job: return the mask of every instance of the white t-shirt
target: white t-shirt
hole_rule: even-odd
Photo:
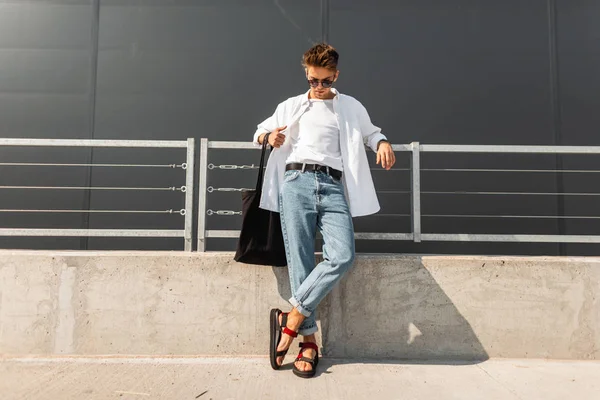
[[[299,118],[299,133],[297,139],[292,139],[292,151],[285,164],[293,162],[325,165],[338,170],[342,172],[343,166],[340,145],[340,137],[337,119],[333,109],[333,100],[309,99],[310,104],[308,110]]]

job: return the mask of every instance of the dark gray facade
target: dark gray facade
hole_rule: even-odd
[[[0,137],[20,138],[183,139],[190,137],[217,140],[250,140],[256,124],[271,114],[278,102],[307,89],[300,63],[301,54],[315,41],[326,40],[338,48],[341,56],[339,90],[358,98],[368,109],[372,119],[394,143],[469,144],[599,145],[600,25],[600,3],[585,0],[481,1],[411,0],[247,1],[161,0],[18,1],[0,0]],[[461,215],[470,214],[599,216],[596,196],[503,196],[423,194],[423,215]],[[423,170],[423,191],[597,192],[594,174],[444,172]],[[184,182],[182,171],[168,170],[0,166],[0,185],[54,186],[182,186]],[[0,209],[180,209],[184,203],[180,194],[106,191],[36,191],[0,188]],[[423,217],[425,232],[599,234],[598,220]],[[180,229],[184,221],[178,215],[83,214],[29,214],[1,212],[0,227],[55,228],[138,228]],[[0,148],[0,162],[131,163],[181,163],[184,155],[179,151]],[[358,252],[521,254],[597,254],[598,245],[372,242],[358,241]],[[600,169],[598,157],[587,156],[422,154],[422,168]],[[180,239],[1,238],[0,248],[182,249]],[[389,214],[409,214],[410,198],[402,193],[380,193],[381,214],[355,219],[356,231],[410,232],[410,217]],[[213,170],[209,175],[209,186],[252,187],[257,172]],[[408,190],[409,176],[407,171],[382,171],[377,166],[372,173],[378,190]],[[257,151],[217,150],[210,152],[210,163],[256,164]],[[208,209],[240,210],[239,193],[213,193],[208,196]],[[207,219],[208,229],[239,229],[241,217],[212,216]],[[208,241],[208,250],[233,250],[236,241],[216,239]],[[398,167],[408,167],[408,154],[398,154]]]

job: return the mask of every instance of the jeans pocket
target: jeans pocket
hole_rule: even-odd
[[[294,180],[298,177],[301,172],[300,170],[289,170],[285,172],[283,182],[289,182]]]

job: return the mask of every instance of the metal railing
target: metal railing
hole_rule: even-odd
[[[488,191],[423,191],[421,185],[423,172],[436,171],[450,172],[455,171],[553,173],[600,173],[600,170],[539,170],[452,168],[441,169],[421,168],[421,157],[422,153],[555,154],[600,155],[600,147],[580,146],[484,146],[462,145],[426,145],[415,142],[409,144],[396,144],[392,146],[396,152],[407,154],[410,158],[410,168],[398,168],[409,173],[410,189],[403,191],[383,191],[410,195],[410,213],[392,215],[411,218],[410,232],[355,232],[357,240],[391,240],[421,242],[431,241],[564,243],[600,243],[600,235],[578,235],[445,233],[423,232],[422,218],[462,217],[467,218],[515,218],[600,219],[600,216],[466,215],[423,214],[421,207],[422,195],[440,195],[451,194],[492,196],[497,195],[568,196],[600,196],[600,193],[536,193]],[[180,187],[157,188],[128,187],[0,186],[0,190],[19,189],[44,190],[165,190],[180,191],[185,197],[185,208],[178,210],[61,210],[0,209],[0,213],[18,212],[99,213],[162,213],[179,214],[185,217],[183,229],[54,229],[0,228],[0,236],[145,237],[180,237],[184,239],[184,250],[192,251],[195,141],[191,139],[184,141],[88,140],[40,139],[0,139],[0,146],[39,147],[102,147],[125,148],[186,148],[186,160],[180,164],[149,165],[145,164],[66,164],[0,162],[0,166],[113,167],[157,167],[180,168],[185,171],[185,185]],[[199,166],[197,251],[206,251],[206,240],[212,238],[238,238],[239,230],[207,229],[207,217],[241,215],[241,210],[217,210],[207,209],[208,195],[217,192],[240,192],[248,189],[231,187],[213,187],[207,185],[209,171],[217,169],[226,170],[257,169],[257,165],[215,165],[209,162],[209,149],[261,150],[248,142],[213,141],[203,138],[200,142]]]
[[[156,190],[179,191],[185,196],[185,208],[178,210],[96,210],[22,209],[0,209],[1,213],[110,213],[133,214],[137,213],[154,214],[162,213],[169,214],[178,214],[184,217],[184,229],[44,229],[22,228],[0,228],[0,236],[17,236],[78,237],[180,237],[184,239],[184,251],[192,251],[194,176],[194,160],[195,142],[193,138],[186,141],[130,140],[82,140],[60,139],[0,139],[0,146],[37,147],[73,147],[136,148],[179,148],[186,149],[185,161],[180,164],[154,165],[142,164],[92,164],[70,163],[27,163],[1,162],[0,166],[67,167],[123,167],[127,168],[140,167],[151,167],[180,168],[185,171],[185,185],[178,187],[105,187],[83,186],[1,186],[0,190],[20,189],[39,190],[117,190],[140,191]]]
[[[421,145],[417,142],[410,144],[413,154],[413,182],[412,186],[414,203],[413,208],[413,238],[414,242],[427,241],[459,241],[482,242],[526,242],[549,243],[600,243],[600,235],[557,235],[525,234],[480,234],[458,233],[451,234],[425,233],[421,231],[420,189],[419,154],[423,152],[440,153],[480,153],[497,154],[501,153],[520,154],[551,154],[556,155],[565,154],[596,155],[600,154],[600,147],[584,146],[518,146],[496,145]],[[600,195],[596,193],[524,193],[488,192],[483,194],[542,195],[562,196],[569,195]],[[600,171],[592,171],[538,170],[534,172],[557,172],[561,173],[570,172],[592,173]],[[580,218],[577,216],[548,216],[554,218]],[[394,146],[395,150],[403,150],[405,146]],[[527,217],[525,216],[506,216],[514,218]],[[527,216],[533,218],[542,218],[542,216]],[[596,217],[585,217],[591,219]]]
[[[406,192],[411,195],[411,232],[397,233],[371,232],[355,232],[355,238],[362,240],[394,240],[420,242],[429,241],[490,242],[586,243],[600,243],[600,235],[556,235],[534,234],[488,234],[423,232],[421,220],[425,217],[448,217],[447,215],[421,214],[421,194],[452,194],[507,195],[600,196],[600,193],[531,193],[509,192],[423,192],[421,186],[421,153],[480,153],[499,154],[503,153],[522,154],[588,154],[600,155],[600,147],[584,146],[516,146],[494,145],[425,145],[418,142],[407,144],[396,144],[392,146],[395,152],[410,153],[410,190]],[[200,194],[200,201],[198,231],[198,251],[205,251],[206,238],[237,238],[240,230],[206,230],[206,217],[214,215],[238,215],[242,212],[235,210],[206,210],[207,194],[217,191],[240,191],[244,188],[217,188],[207,187],[207,171],[216,168],[231,170],[257,167],[253,166],[226,165],[216,166],[208,163],[208,149],[250,149],[261,150],[249,142],[212,141],[201,139]],[[544,170],[458,169],[442,169],[446,171],[488,171],[552,173],[600,173],[596,170]],[[522,216],[514,215],[506,216],[462,215],[471,218],[483,217],[536,218],[577,218],[594,219],[600,217],[564,216]]]

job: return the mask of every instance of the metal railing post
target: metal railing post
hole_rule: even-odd
[[[184,246],[184,250],[190,252],[193,250],[193,240],[192,236],[193,222],[193,206],[194,184],[194,168],[195,146],[195,141],[192,137],[187,139],[186,179],[185,208]]]
[[[414,242],[421,242],[421,205],[420,196],[421,192],[420,187],[420,142],[412,142],[411,145],[412,150],[411,165],[411,208],[412,210],[411,215],[413,239]]]
[[[202,252],[206,251],[206,245],[205,241],[206,235],[206,209],[207,187],[207,174],[208,164],[207,160],[208,152],[208,139],[202,137],[200,144],[199,178],[199,189],[198,224],[197,252]]]

